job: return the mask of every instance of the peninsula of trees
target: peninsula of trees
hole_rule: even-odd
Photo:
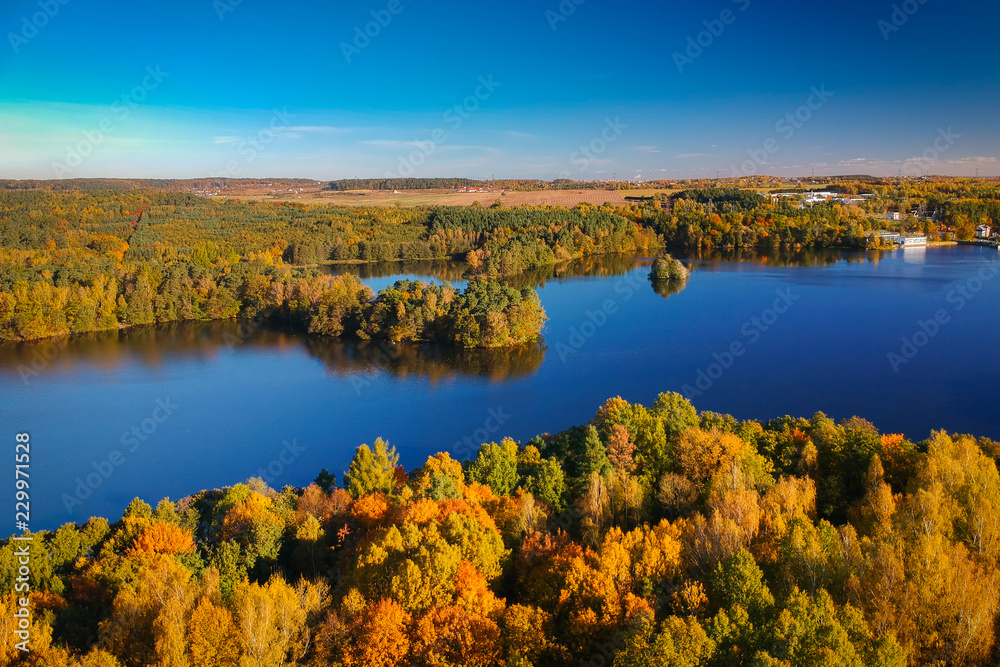
[[[358,447],[341,486],[325,469],[308,488],[269,489],[260,479],[151,506],[136,498],[114,524],[99,518],[35,534],[30,544],[31,654],[21,654],[7,640],[0,647],[0,664],[64,667],[225,666],[470,666],[604,664],[625,667],[679,665],[694,667],[831,665],[897,667],[908,665],[996,665],[1000,597],[1000,443],[937,431],[918,444],[894,434],[881,434],[865,419],[781,418],[762,423],[697,410],[677,394],[663,394],[649,407],[611,398],[588,424],[521,443],[508,439],[483,445],[472,460],[460,461],[445,451],[406,471],[395,448],[381,440]],[[0,545],[0,632],[10,638],[16,627],[17,542]]]

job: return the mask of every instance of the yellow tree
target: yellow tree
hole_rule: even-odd
[[[459,566],[456,574],[455,583],[456,601],[458,606],[471,614],[486,617],[495,618],[502,614],[505,606],[505,601],[497,597],[489,587],[486,578],[470,563],[463,561]]]
[[[79,663],[74,663],[74,667],[121,667],[121,662],[111,654],[100,649],[93,649],[80,659]]]
[[[302,657],[302,653],[308,645],[308,636],[306,626],[306,613],[295,590],[279,575],[275,575],[264,585],[244,581],[237,586],[234,592],[234,607],[237,631],[243,650],[240,666],[245,667],[281,667]]]
[[[491,620],[468,612],[458,607],[446,606],[435,608],[417,622],[413,652],[418,664],[434,665],[441,667],[489,667],[501,664],[502,652],[499,626]]]
[[[614,469],[614,475],[612,487],[612,494],[619,502],[612,503],[621,507],[621,513],[624,526],[628,528],[629,513],[632,503],[632,499],[639,495],[638,485],[632,481],[632,474],[635,470],[636,466],[634,459],[635,449],[628,429],[620,424],[613,424],[610,429],[607,447],[609,459]]]
[[[351,640],[340,657],[345,667],[398,667],[411,664],[409,657],[410,645],[408,630],[410,615],[398,604],[390,600],[383,600],[364,609],[358,616],[351,634]]]
[[[215,604],[206,597],[203,597],[193,611],[188,622],[191,664],[197,667],[236,667],[239,663],[239,653],[235,628],[232,615],[228,610]]]
[[[154,663],[172,667],[184,667],[188,664],[186,656],[186,615],[194,599],[194,586],[190,580],[190,572],[172,557],[156,556],[151,564],[141,567],[134,584],[126,584],[114,599],[111,617],[100,624],[102,638],[109,649],[127,665],[143,666]]]
[[[544,655],[558,652],[559,648],[552,639],[551,622],[550,614],[535,607],[523,605],[512,605],[506,609],[503,622],[504,630],[503,635],[507,664],[513,667],[529,667],[539,663]]]
[[[676,445],[677,462],[683,474],[700,487],[710,480],[716,472],[730,464],[744,446],[744,442],[738,436],[713,429],[709,432],[698,428],[691,428],[682,433]]]
[[[140,533],[136,538],[129,553],[139,555],[151,555],[160,554],[169,555],[188,554],[196,548],[191,531],[178,526],[162,522],[154,522]]]
[[[430,495],[435,488],[440,489],[446,487],[453,489],[456,497],[461,497],[464,489],[465,479],[461,464],[453,459],[448,452],[435,454],[429,457],[422,468],[416,473],[414,481],[416,492],[421,495]]]

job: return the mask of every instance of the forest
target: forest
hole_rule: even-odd
[[[318,220],[302,209],[289,206],[219,203],[179,194],[118,192],[101,194],[30,191],[0,194],[0,340],[23,340],[180,321],[269,318],[298,325],[314,334],[395,341],[436,341],[468,348],[510,346],[535,339],[545,317],[533,288],[516,288],[498,281],[495,276],[475,277],[463,294],[448,285],[400,283],[373,296],[353,275],[330,276],[313,269],[293,268],[292,263],[316,263],[316,246],[323,246],[323,256],[340,253],[354,261],[380,261],[410,257],[443,257],[471,247],[469,240],[447,230],[427,234],[428,212],[364,212],[335,209],[333,216]],[[347,251],[343,239],[356,223],[362,228]]]
[[[1000,189],[996,184],[966,180],[883,185],[850,180],[835,186],[845,193],[874,195],[862,206],[823,204],[804,208],[733,187],[692,188],[669,198],[646,198],[619,205],[492,207],[388,208],[348,208],[311,204],[209,199],[192,195],[97,181],[72,189],[26,189],[9,184],[0,191],[0,340],[16,341],[179,321],[270,318],[295,324],[317,333],[395,340],[436,341],[470,347],[516,344],[537,336],[545,315],[522,277],[577,259],[603,255],[656,256],[671,248],[706,256],[719,249],[769,253],[799,249],[863,249],[871,246],[872,230],[921,231],[935,239],[972,239],[976,225],[1000,220]],[[431,259],[463,261],[463,276],[486,280],[469,287],[495,296],[460,295],[449,287],[399,285],[380,295],[367,295],[347,277],[333,278],[317,267]],[[892,222],[876,218],[890,208],[927,213]]]
[[[1000,598],[1000,442],[937,431],[917,443],[856,417],[837,422],[820,412],[809,418],[784,417],[763,422],[698,411],[679,394],[661,394],[650,408],[613,397],[586,424],[521,442],[506,438],[467,452],[441,452],[406,471],[394,446],[380,439],[358,447],[341,479],[323,469],[309,487],[270,489],[260,478],[152,506],[137,497],[116,522],[96,518],[30,536],[30,579],[30,654],[3,643],[0,664],[84,667],[197,666],[542,666],[572,664],[630,666],[997,665]],[[9,638],[16,629],[17,542],[0,545],[0,623]]]

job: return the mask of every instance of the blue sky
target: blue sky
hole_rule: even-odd
[[[938,173],[1000,176],[1000,41],[996,36],[1000,7],[987,1],[780,3],[761,0],[678,0],[666,3],[595,0],[548,0],[477,4],[426,0],[372,0],[365,2],[265,2],[261,0],[176,0],[166,1],[6,0],[0,7],[0,177],[307,177],[321,179],[399,175],[558,178],[676,178],[742,174]]]

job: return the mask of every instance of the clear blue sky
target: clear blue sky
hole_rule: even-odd
[[[408,172],[424,176],[577,178],[729,176],[733,171],[779,174],[932,173],[1000,175],[1000,38],[1000,7],[993,1],[908,0],[912,15],[894,13],[893,2],[784,3],[750,0],[649,2],[593,0],[554,0],[465,3],[432,0],[285,2],[222,0],[118,1],[52,0],[47,17],[37,0],[5,0],[0,6],[0,177],[197,177],[215,174],[255,177],[377,177]],[[387,23],[367,44],[354,38],[373,18],[373,11]],[[816,88],[833,94],[825,102],[813,96],[813,110],[800,109]],[[453,110],[478,91],[481,97],[460,115]],[[677,59],[699,35],[705,47]],[[805,121],[778,121],[798,111]]]

